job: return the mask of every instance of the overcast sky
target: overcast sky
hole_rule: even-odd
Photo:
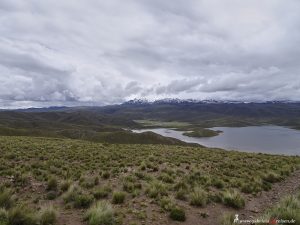
[[[159,99],[164,98],[222,99],[255,101],[272,100],[300,100],[300,0],[294,0],[125,0],[4,0],[0,0],[0,104],[1,108],[59,105],[96,105],[118,103],[135,98]]]

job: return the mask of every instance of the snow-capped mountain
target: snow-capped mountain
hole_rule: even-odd
[[[190,103],[199,104],[240,104],[263,103],[272,103],[276,104],[283,103],[298,103],[300,102],[292,101],[246,101],[226,100],[215,100],[211,99],[205,100],[187,99],[169,98],[164,98],[166,99],[162,99],[151,101],[150,101],[146,99],[136,99],[130,100],[122,104],[138,105],[142,105],[161,104],[186,104]]]

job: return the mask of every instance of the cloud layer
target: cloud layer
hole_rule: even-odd
[[[148,0],[73,1],[35,0],[22,1],[16,0],[1,0],[0,5],[0,104],[1,108],[56,105],[97,105],[117,103],[134,98],[158,99],[167,97],[205,99],[258,100],[300,100],[300,2],[296,0],[246,0],[242,1],[232,0],[174,0],[170,1]]]

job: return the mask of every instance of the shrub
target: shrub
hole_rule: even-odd
[[[111,205],[107,202],[101,201],[103,202],[98,202],[88,210],[85,216],[85,219],[88,223],[88,225],[114,225],[116,222],[114,216],[114,211]]]
[[[234,208],[243,208],[245,205],[245,201],[241,195],[241,194],[234,190],[229,190],[231,191],[226,190],[228,191],[223,192],[223,203],[228,206],[230,206]]]
[[[55,224],[55,223],[57,219],[57,211],[52,207],[54,206],[47,206],[42,208],[39,213],[39,219],[40,225],[51,225]]]
[[[57,191],[58,187],[58,182],[56,178],[55,177],[51,177],[51,179],[50,177],[47,183],[47,190],[50,191]]]
[[[112,198],[112,203],[115,204],[120,204],[124,202],[125,198],[125,193],[123,192],[114,192]]]
[[[191,193],[190,198],[190,204],[194,206],[205,206],[207,204],[208,200],[208,196],[206,192],[202,189],[201,188],[197,188]]]
[[[181,208],[175,207],[171,209],[170,213],[170,217],[172,220],[179,221],[185,221],[186,219],[185,211]]]
[[[7,209],[13,206],[14,200],[13,201],[13,196],[11,190],[3,188],[4,189],[0,190],[0,208],[4,208]]]

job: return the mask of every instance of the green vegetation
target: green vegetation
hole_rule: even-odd
[[[111,205],[107,202],[101,201],[102,202],[98,202],[88,210],[86,214],[85,219],[88,223],[88,225],[112,225],[116,224],[116,221],[114,215],[114,211]]]
[[[209,129],[201,128],[203,129],[198,128],[198,129],[192,131],[184,132],[183,135],[191,137],[211,137],[219,135],[220,131],[216,131]]]
[[[79,140],[67,139],[23,137],[0,137],[0,180],[3,185],[0,189],[0,216],[4,225],[19,224],[15,221],[23,220],[21,225],[29,222],[33,225],[39,223],[50,224],[55,222],[56,214],[65,215],[65,209],[80,219],[85,218],[88,224],[116,224],[119,217],[123,220],[123,224],[140,224],[144,221],[150,221],[162,218],[158,223],[167,221],[169,216],[172,220],[183,221],[187,216],[183,210],[192,207],[210,207],[210,203],[221,204],[236,208],[240,208],[244,206],[246,199],[264,190],[268,190],[276,182],[282,181],[295,170],[300,168],[300,157],[294,157],[226,151],[200,147],[168,145],[120,144],[97,143]],[[146,211],[148,207],[153,209],[153,217]],[[101,199],[105,199],[107,203],[96,203]],[[248,190],[245,184],[254,184]],[[30,210],[21,205],[30,205]],[[114,205],[114,211],[111,206],[107,201]],[[161,212],[166,216],[157,216]],[[51,206],[44,210],[45,205]],[[247,192],[247,198],[243,194]]]
[[[190,200],[191,198],[190,203],[190,204],[194,206],[205,206],[207,204],[208,200],[208,196],[206,192],[202,189],[198,187],[191,193]]]
[[[107,186],[108,187],[103,187],[97,188],[94,192],[94,196],[97,200],[108,197],[109,193],[111,192],[111,188]]]
[[[40,225],[52,225],[56,223],[57,217],[57,212],[52,205],[48,206],[45,206],[41,209],[39,213],[39,217]]]
[[[226,190],[226,191],[222,193],[223,197],[223,200],[224,204],[230,206],[234,208],[243,208],[245,205],[245,201],[241,195],[240,193],[235,190]]]
[[[57,191],[58,187],[58,182],[56,178],[53,177],[49,179],[47,185],[47,190],[50,191]]]
[[[112,198],[112,203],[115,204],[122,204],[124,202],[126,195],[124,192],[114,192]]]
[[[232,223],[235,221],[234,220],[235,217],[233,213],[225,213],[222,217],[220,223],[220,225],[233,225],[236,223]]]
[[[154,120],[134,120],[134,122],[136,122],[144,126],[145,127],[151,127],[153,128],[158,127],[175,128],[180,128],[190,126],[191,124],[186,122],[170,121],[167,122]]]
[[[186,219],[185,211],[181,208],[180,208],[174,207],[176,208],[172,208],[170,212],[170,218],[176,221],[185,221]]]
[[[294,223],[291,224],[300,225],[300,193],[299,191],[298,195],[290,195],[285,197],[275,206],[267,210],[261,218],[261,219],[270,220],[276,219],[279,220],[290,220],[288,221],[294,220]],[[280,222],[279,222],[279,224],[285,224]]]
[[[13,207],[11,206],[15,203],[14,202],[11,190],[6,189],[3,187],[1,187],[0,190],[0,208],[9,209],[7,208]]]

